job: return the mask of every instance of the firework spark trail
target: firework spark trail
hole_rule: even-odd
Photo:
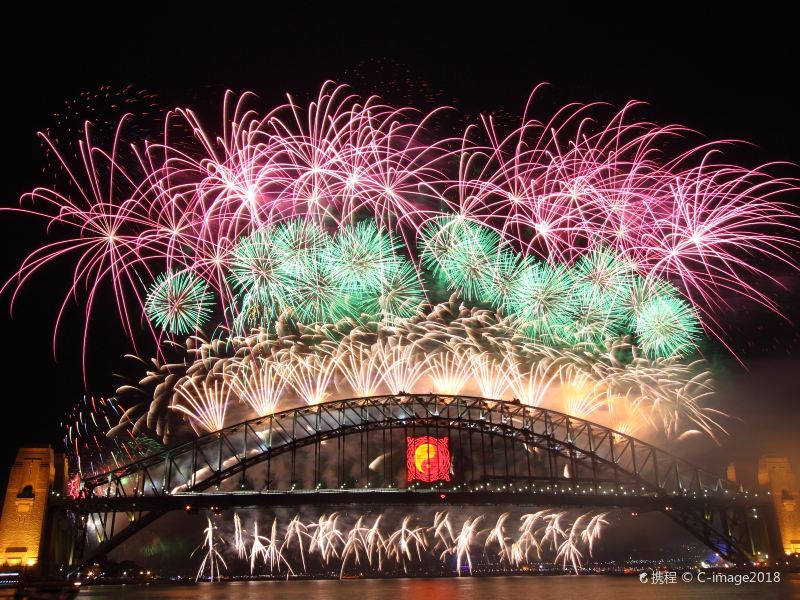
[[[568,561],[570,562],[577,575],[581,566],[583,556],[578,546],[582,538],[583,531],[579,530],[585,519],[584,515],[580,515],[563,535],[564,537],[558,548],[555,558],[555,561],[562,560],[562,565],[565,569]]]
[[[221,380],[209,381],[190,378],[188,382],[176,388],[176,394],[178,401],[172,408],[188,416],[193,426],[197,426],[208,432],[218,431],[224,427],[225,418],[230,398],[233,390],[229,380]]]
[[[396,394],[410,392],[425,374],[426,364],[419,356],[419,349],[413,345],[394,345],[379,343],[378,348],[380,364],[380,369],[385,386],[391,393]]]
[[[403,566],[404,571],[408,572],[408,563],[413,561],[416,554],[416,559],[421,561],[423,552],[427,547],[427,541],[424,534],[424,528],[420,527],[415,528],[410,526],[411,520],[411,516],[405,516],[402,521],[401,527],[389,536],[386,543],[388,549],[387,554],[390,558],[394,558],[397,563]]]
[[[595,542],[600,539],[602,531],[602,527],[609,524],[606,518],[609,513],[599,513],[601,514],[592,515],[588,524],[581,533],[581,538],[583,542],[587,544],[589,553],[591,556],[593,553],[593,547]],[[573,524],[573,530],[577,523]]]
[[[339,513],[334,513],[329,516],[321,515],[317,522],[308,526],[312,531],[308,552],[311,554],[318,553],[323,563],[327,564],[334,558],[338,559],[340,557],[339,550],[345,543],[345,537],[339,529]]]
[[[362,522],[365,517],[361,516],[347,534],[345,541],[341,562],[340,577],[342,577],[347,566],[349,557],[352,558],[355,565],[361,565],[361,555],[364,554],[366,559],[370,564],[372,563],[370,548],[366,539],[369,535],[370,529],[363,526]]]
[[[258,534],[258,521],[254,521],[253,528],[253,543],[252,541],[249,557],[251,575],[254,571],[257,558],[259,554],[262,556],[262,560],[266,563],[266,557],[267,549],[263,542],[267,539]]]
[[[516,557],[527,561],[531,547],[536,551],[537,559],[540,559],[542,550],[541,541],[537,539],[537,524],[543,520],[546,515],[545,510],[523,515],[519,529],[521,533],[520,539],[515,543],[519,544]],[[520,564],[518,560],[516,564]]]
[[[287,576],[293,572],[290,564],[283,556],[278,538],[277,519],[274,517],[271,529],[270,537],[266,538],[267,546],[262,552],[262,558],[265,564],[269,568],[270,572],[281,571],[281,564],[287,568]]]
[[[507,368],[507,364],[503,361],[498,361],[497,358],[484,352],[479,354],[472,353],[470,357],[472,364],[473,376],[479,386],[482,397],[493,399],[503,399],[509,386]]]
[[[475,541],[478,526],[483,519],[483,516],[479,516],[472,519],[466,519],[461,530],[456,537],[456,542],[455,546],[452,550],[456,557],[457,572],[460,576],[465,561],[471,575],[472,572],[473,564],[472,565],[471,549]]]
[[[212,583],[215,579],[220,580],[221,576],[219,565],[221,563],[223,567],[227,569],[227,565],[217,548],[217,540],[223,541],[219,537],[215,535],[215,527],[209,517],[204,532],[204,541],[192,553],[192,557],[197,551],[203,550],[203,559],[198,570],[196,577],[197,582],[202,576],[208,566],[209,579]]]
[[[361,342],[355,342],[348,344],[343,344],[337,347],[335,355],[336,364],[339,372],[354,395],[360,397],[368,397],[376,394],[383,381],[382,372],[380,368],[381,356],[373,347]]]
[[[237,397],[252,408],[256,416],[265,416],[273,413],[279,401],[283,395],[287,380],[281,376],[281,369],[272,359],[261,359],[254,356],[247,360],[242,361],[241,369],[232,379],[232,386]]]
[[[433,524],[429,530],[432,534],[435,541],[431,549],[435,552],[440,548],[442,549],[439,555],[440,561],[444,561],[451,552],[452,545],[455,540],[455,538],[449,516],[447,511],[435,512]]]
[[[468,352],[462,350],[454,344],[450,343],[437,353],[428,355],[427,362],[427,374],[430,378],[437,393],[454,395],[460,393],[472,376],[472,365]]]
[[[333,357],[327,354],[321,354],[297,355],[293,352],[289,352],[279,364],[281,375],[304,401],[309,405],[314,405],[324,401],[329,395],[328,389],[336,373],[337,362]]]
[[[496,544],[499,549],[499,554],[501,558],[509,556],[510,550],[510,538],[506,536],[505,529],[505,523],[510,515],[511,514],[507,512],[501,514],[494,526],[489,532],[484,543],[484,551],[492,544]]]
[[[234,515],[234,539],[233,546],[239,559],[243,559],[247,556],[247,552],[241,520],[237,512]]]
[[[508,353],[503,359],[507,366],[506,370],[508,385],[511,389],[515,398],[519,399],[522,403],[531,406],[539,406],[555,380],[561,376],[561,370],[552,366],[547,359],[531,362],[526,366],[515,358],[512,353]]]
[[[98,398],[85,395],[67,414],[62,424],[65,432],[63,442],[68,454],[70,472],[82,476],[105,471],[136,460],[151,452],[156,452],[162,447],[155,440],[135,432],[130,423],[125,421],[125,411],[114,398]],[[116,433],[113,437],[107,434],[112,430]]]
[[[291,549],[295,543],[299,550],[303,571],[307,571],[304,547],[304,539],[310,538],[308,531],[308,527],[300,521],[299,515],[296,515],[290,522],[287,527],[285,537],[280,549],[282,555],[285,549]]]

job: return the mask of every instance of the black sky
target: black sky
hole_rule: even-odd
[[[164,107],[183,104],[198,106],[209,124],[217,123],[223,90],[254,90],[267,106],[277,104],[288,91],[301,98],[315,94],[326,78],[353,84],[359,92],[383,94],[389,102],[445,102],[472,118],[484,110],[519,114],[532,87],[545,80],[553,85],[545,101],[555,106],[564,102],[604,100],[619,105],[634,97],[651,103],[645,114],[655,121],[682,123],[714,138],[736,138],[752,142],[754,147],[732,151],[732,157],[750,164],[778,160],[800,162],[797,81],[798,40],[791,17],[777,13],[681,11],[671,5],[661,5],[661,12],[618,12],[609,8],[519,12],[513,5],[489,4],[473,9],[466,3],[435,15],[429,6],[395,3],[379,12],[377,6],[335,6],[323,11],[304,4],[294,15],[224,3],[169,8],[139,2],[122,8],[87,3],[50,9],[36,4],[6,17],[0,37],[4,67],[4,156],[0,206],[15,206],[21,194],[39,184],[49,184],[36,131],[51,125],[66,101],[106,85],[150,90]],[[78,314],[71,312],[59,340],[56,361],[51,350],[52,321],[66,282],[63,273],[48,273],[29,284],[11,320],[8,295],[0,298],[0,323],[4,337],[4,408],[0,422],[0,479],[19,444],[30,441],[58,442],[59,418],[82,395]],[[800,382],[797,327],[760,310],[741,311],[730,316],[731,342],[752,373],[728,360],[721,403],[745,418],[719,453],[701,454],[702,448],[686,447],[700,459],[718,461],[722,454],[747,459],[767,450],[800,456],[794,433],[800,420],[796,391]],[[114,323],[102,323],[93,330],[89,392],[111,395],[116,383],[110,378],[129,347]],[[1,275],[5,280],[42,237],[40,223],[0,213]],[[788,276],[784,304],[789,318],[799,316],[795,277]]]

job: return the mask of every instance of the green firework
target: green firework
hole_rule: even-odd
[[[628,314],[628,323],[631,330],[635,329],[636,323],[636,319],[642,308],[652,297],[659,296],[673,298],[681,298],[680,293],[676,287],[669,283],[657,277],[643,277],[636,276],[632,283],[625,298],[625,308]]]
[[[420,242],[422,263],[437,276],[445,279],[452,289],[461,291],[467,300],[477,299],[479,295],[479,282],[490,274],[500,249],[500,236],[492,230],[459,216],[447,216],[434,219],[423,228]]]
[[[621,259],[611,250],[607,248],[600,248],[581,257],[571,268],[572,276],[576,285],[588,286],[594,293],[605,296],[612,296],[623,297],[628,293],[636,275],[635,271],[629,261]]]
[[[329,240],[328,234],[316,223],[300,219],[296,219],[277,226],[270,237],[273,252],[278,264],[278,269],[287,282],[306,279],[313,276],[317,268],[317,264]]]
[[[331,275],[320,255],[310,255],[303,267],[302,277],[297,278],[293,283],[293,291],[288,302],[299,322],[308,324],[326,322],[333,323],[347,316],[355,316],[357,312],[356,304],[357,300],[337,283]]]
[[[272,239],[274,231],[262,229],[240,239],[235,246],[230,257],[230,271],[228,278],[231,286],[237,293],[237,300],[242,316],[236,318],[243,321],[242,326],[263,326],[265,320],[271,319],[286,303],[289,290],[288,281],[280,262],[281,257],[276,253]]]
[[[568,324],[571,316],[570,291],[572,284],[568,271],[561,266],[555,266],[544,263],[532,263],[522,270],[508,294],[508,306],[510,311],[518,316],[529,335],[536,339],[551,339],[560,337],[561,332]]]
[[[365,293],[360,304],[363,311],[371,315],[379,316],[384,323],[394,323],[401,319],[408,318],[418,314],[426,300],[425,295],[420,285],[416,271],[412,263],[406,259],[398,257],[391,265],[377,291],[372,293]]]
[[[334,281],[343,288],[357,293],[363,290],[377,290],[382,287],[397,258],[395,251],[398,246],[389,232],[378,228],[374,221],[364,221],[353,225],[346,225],[336,235],[332,242],[327,247],[324,253],[327,268]]]
[[[635,270],[630,262],[620,258],[609,248],[599,248],[581,257],[570,269],[573,281],[571,292],[571,320],[565,331],[565,340],[576,345],[600,348],[606,339],[624,334],[626,326],[629,322],[629,306],[633,285],[637,278]]]
[[[204,280],[186,272],[169,271],[159,275],[148,290],[145,305],[145,313],[154,324],[169,333],[181,335],[191,333],[209,321],[215,296]]]
[[[601,348],[606,339],[616,337],[623,333],[627,314],[621,297],[597,288],[589,283],[584,282],[572,286],[569,295],[569,318],[565,326],[562,330],[563,340],[570,344],[594,349]]]
[[[277,304],[273,298],[262,294],[257,290],[239,293],[236,297],[236,312],[233,319],[233,329],[240,333],[245,333],[252,328],[267,327],[273,321],[284,308],[285,304]]]
[[[503,249],[494,257],[490,270],[482,275],[477,283],[480,300],[496,307],[508,307],[511,294],[517,285],[521,276],[533,263],[532,259],[508,249]]]
[[[666,357],[685,356],[691,354],[701,333],[699,322],[695,313],[689,304],[682,299],[669,296],[654,296],[642,305],[636,317],[636,335],[642,349],[651,357]]]

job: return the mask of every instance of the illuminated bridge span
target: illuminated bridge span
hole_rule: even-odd
[[[81,495],[77,500],[55,500],[53,508],[76,516],[75,539],[70,562],[77,567],[91,563],[169,511],[261,506],[324,505],[454,504],[622,506],[644,511],[662,511],[730,562],[756,561],[757,547],[769,553],[776,537],[769,501],[740,489],[737,485],[630,436],[572,416],[518,403],[463,396],[401,394],[335,401],[296,408],[239,423],[120,468],[84,480]],[[414,481],[413,469],[429,470],[447,452],[445,467],[431,482]],[[421,441],[440,448],[438,459],[428,445],[422,463],[412,455]],[[90,550],[84,547],[89,522],[100,543]]]

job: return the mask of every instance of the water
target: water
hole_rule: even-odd
[[[616,600],[631,598],[682,600],[711,598],[800,599],[800,574],[784,574],[781,583],[723,584],[679,582],[665,585],[640,584],[638,577],[574,576],[419,579],[284,581],[232,582],[192,585],[100,586],[82,589],[77,600],[217,600],[231,598],[237,600],[262,600],[266,598],[278,598],[282,600],[369,600],[374,598],[384,600],[545,600],[566,598],[572,600]]]

